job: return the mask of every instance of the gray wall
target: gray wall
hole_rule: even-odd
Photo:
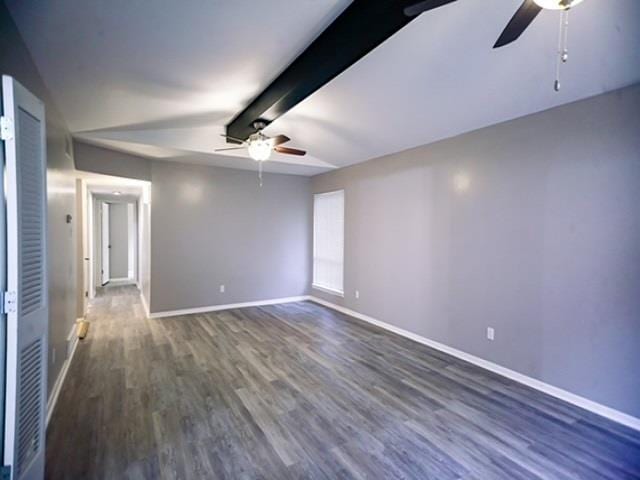
[[[309,178],[289,175],[265,174],[263,188],[258,187],[257,172],[156,161],[152,164],[151,250],[151,311],[155,312],[302,295],[306,294],[310,269],[310,213]],[[225,294],[218,291],[220,283],[226,286]]]
[[[75,165],[78,170],[87,171],[102,174],[129,178],[147,181],[151,181],[151,161],[145,158],[92,145],[74,140],[74,155]]]
[[[110,247],[109,258],[110,278],[115,279],[128,278],[128,228],[127,203],[111,203],[109,206],[109,241]]]
[[[67,337],[73,326],[76,319],[76,288],[77,274],[75,222],[77,217],[75,197],[75,183],[73,159],[65,154],[65,140],[69,133],[65,123],[55,106],[4,4],[0,1],[0,73],[12,76],[45,103],[46,113],[48,170],[47,174],[48,192],[48,241],[49,263],[49,370],[48,374],[49,392],[57,378],[66,357]],[[74,220],[69,224],[65,223],[66,214],[73,214]],[[52,360],[55,349],[55,362]]]
[[[92,199],[90,203],[93,211],[93,230],[92,234],[94,258],[92,259],[93,265],[94,284],[96,288],[102,286],[102,267],[103,263],[102,246],[102,215],[101,200],[99,197],[91,195]]]
[[[312,290],[314,295],[507,367],[640,418],[640,377],[635,370],[640,361],[640,89],[639,85],[326,174],[312,177],[312,192],[346,189],[345,299]],[[458,191],[454,184],[461,175],[469,178],[468,190]],[[495,342],[486,340],[487,326],[496,328]]]

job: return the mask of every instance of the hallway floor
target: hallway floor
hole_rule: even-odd
[[[242,309],[153,320],[145,318],[137,289],[132,286],[107,287],[92,303],[88,317],[91,323],[88,337],[79,344],[47,433],[46,477],[52,479],[179,479],[299,479],[303,478],[408,479],[623,479],[640,478],[640,433],[611,422],[429,348],[309,302]]]

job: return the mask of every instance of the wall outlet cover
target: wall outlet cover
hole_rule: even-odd
[[[495,332],[494,328],[490,327],[488,327],[487,330],[487,339],[493,341],[495,337]]]

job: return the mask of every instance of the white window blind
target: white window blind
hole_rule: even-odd
[[[313,286],[320,289],[325,289],[334,293],[343,294],[344,237],[344,190],[331,192],[314,195],[314,209]]]

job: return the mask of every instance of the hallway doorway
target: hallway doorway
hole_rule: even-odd
[[[111,281],[120,282],[137,283],[137,259],[138,249],[136,205],[137,201],[119,200],[97,196],[100,206],[100,222],[95,223],[95,236],[100,239],[100,255],[95,257],[96,269],[100,271],[100,284],[104,286]]]
[[[148,305],[150,268],[150,182],[85,172],[82,172],[77,184],[78,212],[81,227],[78,235],[79,254],[78,284],[83,286],[78,293],[78,319],[86,318],[90,300],[96,297],[97,289],[105,285],[118,284],[135,285],[143,296],[142,302],[145,307]]]

